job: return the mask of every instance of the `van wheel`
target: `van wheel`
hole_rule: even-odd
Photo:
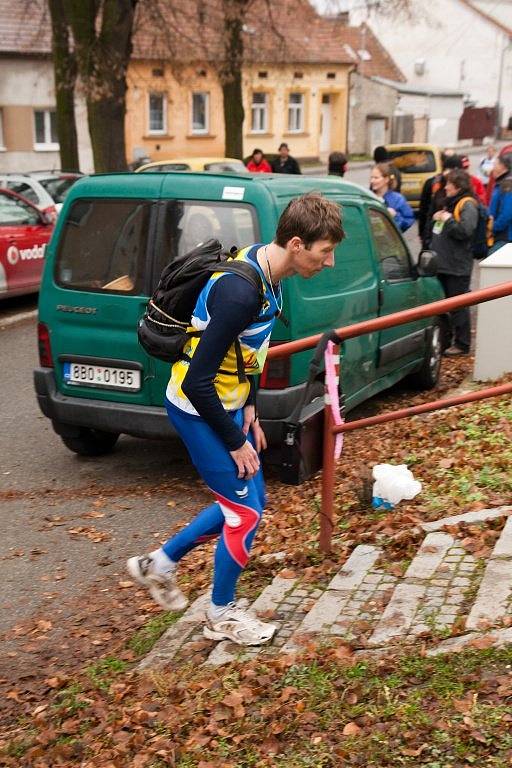
[[[419,389],[431,389],[435,387],[439,380],[442,357],[442,336],[441,321],[437,318],[433,325],[428,329],[427,336],[427,343],[423,362],[419,370],[410,375],[409,379],[412,384]]]
[[[66,447],[77,454],[83,456],[100,456],[109,453],[114,447],[120,434],[107,432],[90,428],[81,427],[77,436],[72,436],[60,435],[63,442]]]

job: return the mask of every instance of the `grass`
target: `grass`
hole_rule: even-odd
[[[156,642],[168,628],[175,624],[180,617],[182,613],[174,612],[165,612],[155,616],[136,632],[130,639],[127,645],[138,656],[142,656],[148,653],[153,647]]]
[[[371,658],[348,667],[318,653],[316,658],[295,663],[265,686],[254,708],[248,706],[244,719],[234,717],[223,725],[223,736],[212,740],[199,756],[193,749],[183,751],[176,768],[196,768],[201,761],[224,761],[231,768],[250,768],[254,766],[271,766],[275,768],[320,768],[343,765],[362,765],[370,767],[412,766],[458,768],[474,765],[503,767],[509,764],[512,735],[506,725],[510,716],[510,707],[506,696],[500,700],[494,689],[488,691],[488,682],[496,675],[509,675],[512,664],[512,647],[507,649],[467,650],[462,653],[431,658],[409,655],[381,661]],[[273,732],[279,735],[275,755],[259,750]],[[361,730],[354,735],[344,736],[343,729],[350,723],[356,723]],[[267,680],[269,668],[261,664],[256,674]],[[463,712],[453,704],[459,701],[469,702]],[[285,689],[291,692],[280,707],[279,702]],[[221,681],[215,701],[221,700],[220,691],[226,691]],[[239,743],[234,737],[245,733],[250,735]],[[228,685],[231,689],[238,679],[230,677]],[[202,716],[209,716],[203,700]]]
[[[93,685],[100,690],[107,691],[117,675],[125,671],[128,666],[127,662],[113,657],[107,657],[98,661],[91,665],[86,669],[86,673]]]

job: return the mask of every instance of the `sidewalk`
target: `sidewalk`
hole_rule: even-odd
[[[254,612],[278,626],[271,645],[258,648],[242,648],[226,641],[216,644],[204,639],[202,632],[203,616],[209,600],[209,594],[201,595],[181,617],[160,639],[139,665],[140,671],[157,668],[172,661],[201,660],[207,665],[218,666],[237,660],[297,651],[311,638],[345,640],[360,653],[379,653],[398,645],[419,644],[427,640],[432,643],[426,654],[431,656],[481,643],[499,646],[512,640],[512,506],[483,509],[422,524],[415,532],[426,534],[402,578],[393,575],[393,561],[382,546],[358,545],[325,589],[304,583],[294,574],[283,570],[261,593],[251,607]],[[479,523],[489,526],[504,525],[489,557],[484,559],[469,551],[470,539],[457,537],[453,532],[460,524],[473,525]]]

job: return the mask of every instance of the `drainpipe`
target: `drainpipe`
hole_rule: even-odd
[[[349,151],[349,140],[350,136],[349,132],[350,128],[350,121],[351,99],[351,90],[352,86],[351,77],[352,74],[357,71],[357,65],[352,65],[348,71],[347,88],[347,99],[346,122],[346,143],[345,152],[348,159]]]

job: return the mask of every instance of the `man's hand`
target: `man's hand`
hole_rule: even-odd
[[[244,423],[242,429],[246,436],[251,428],[253,434],[256,450],[258,453],[267,448],[267,441],[263,430],[260,425],[258,417],[256,418],[254,405],[246,405],[244,408]]]
[[[237,466],[238,472],[238,478],[251,479],[259,471],[260,465],[260,461],[257,453],[249,441],[247,441],[238,449],[230,452],[231,455]]]

